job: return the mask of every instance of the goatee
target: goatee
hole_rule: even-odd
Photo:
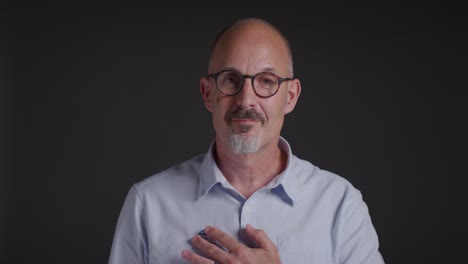
[[[253,153],[257,152],[260,146],[260,142],[261,134],[249,135],[246,133],[237,133],[233,131],[231,131],[230,136],[230,142],[233,152],[237,154],[242,154]],[[251,128],[244,128],[248,130]]]

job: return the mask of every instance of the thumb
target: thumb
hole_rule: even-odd
[[[268,251],[274,250],[277,248],[274,244],[263,230],[254,228],[251,224],[247,224],[246,228],[246,232],[249,237],[254,241],[259,248],[265,249]]]

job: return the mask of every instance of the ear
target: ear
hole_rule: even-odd
[[[210,98],[211,92],[211,88],[209,80],[210,79],[206,77],[202,77],[200,81],[200,90],[205,106],[206,107],[208,111],[212,112],[212,104]]]
[[[285,114],[292,112],[295,107],[300,95],[301,91],[301,84],[299,79],[294,79],[290,81],[290,84],[288,90],[286,105],[285,110]]]

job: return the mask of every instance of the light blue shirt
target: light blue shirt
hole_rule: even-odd
[[[280,138],[279,146],[287,155],[288,159],[286,169],[267,185],[257,191],[247,199],[233,188],[220,171],[213,157],[214,142],[207,153],[200,155],[147,178],[131,187],[128,193],[119,217],[109,260],[109,264],[174,263],[188,263],[180,256],[183,249],[189,249],[201,253],[190,245],[190,239],[202,229],[209,225],[217,227],[247,245],[251,245],[251,241],[242,232],[247,223],[264,230],[277,247],[283,264],[317,263],[322,264],[358,264],[362,263],[375,264],[384,263],[378,248],[378,237],[371,221],[367,207],[359,191],[343,178],[328,171],[323,170],[292,154],[290,146],[284,138]]]

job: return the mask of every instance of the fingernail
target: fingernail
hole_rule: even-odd
[[[210,232],[211,231],[211,227],[209,226],[204,229],[206,233]]]

